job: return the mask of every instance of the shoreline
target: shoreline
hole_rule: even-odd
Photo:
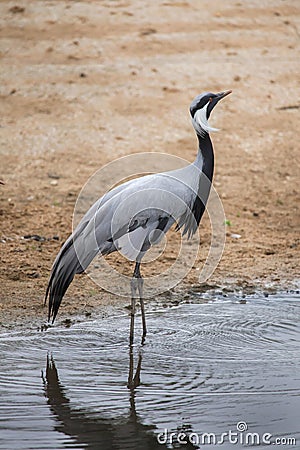
[[[68,328],[76,323],[81,323],[92,320],[102,319],[117,311],[128,315],[129,321],[130,300],[120,296],[120,300],[112,297],[102,292],[96,295],[88,301],[85,297],[66,298],[66,305],[62,304],[56,319],[54,325],[48,323],[47,318],[47,306],[35,303],[27,308],[21,307],[17,302],[8,309],[2,310],[0,325],[0,334],[9,331],[34,330],[42,332],[53,327],[64,327]],[[193,304],[224,300],[233,300],[245,303],[253,298],[267,298],[280,295],[285,296],[289,294],[294,295],[300,295],[300,280],[288,281],[284,286],[279,284],[269,283],[250,284],[248,283],[229,284],[222,286],[215,286],[211,284],[197,285],[188,286],[186,283],[181,283],[181,285],[171,291],[161,294],[155,298],[150,298],[145,301],[146,314],[159,308],[167,308],[179,306],[188,303]],[[137,300],[137,316],[140,317],[140,310],[139,303]],[[80,305],[72,305],[72,301],[75,302],[80,300]]]

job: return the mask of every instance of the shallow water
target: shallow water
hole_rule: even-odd
[[[23,331],[0,334],[0,449],[11,450],[18,449],[151,449],[176,448],[178,436],[169,434],[178,428],[180,440],[194,443],[181,448],[215,448],[214,442],[219,449],[250,448],[245,442],[264,445],[282,438],[280,448],[291,449],[300,448],[300,416],[299,295],[290,294],[283,296],[216,299],[207,303],[197,303],[196,296],[190,300],[196,302],[147,314],[148,332],[145,346],[140,345],[140,316],[136,321],[135,344],[131,352],[128,345],[129,317],[124,314],[76,324],[70,328],[52,327],[45,332]],[[134,364],[134,373],[140,367],[140,384],[137,376],[135,389],[127,389],[129,363]]]

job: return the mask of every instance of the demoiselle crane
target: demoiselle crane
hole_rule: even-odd
[[[208,92],[200,94],[191,102],[190,109],[192,123],[197,135],[199,145],[197,157],[193,163],[176,170],[148,175],[128,181],[110,190],[89,209],[62,247],[53,264],[44,302],[49,298],[48,320],[54,322],[64,295],[75,275],[84,272],[97,254],[104,256],[118,250],[129,259],[136,262],[131,282],[131,306],[130,343],[133,343],[135,308],[136,298],[140,298],[143,330],[143,338],[147,335],[143,295],[143,279],[140,272],[142,258],[152,245],[157,243],[173,224],[177,223],[176,228],[189,238],[196,232],[204,212],[210,191],[214,168],[214,157],[213,148],[209,133],[216,130],[210,127],[208,120],[213,109],[219,101],[233,91],[226,91],[215,94]]]

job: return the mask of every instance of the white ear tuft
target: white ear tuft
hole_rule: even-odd
[[[207,116],[207,108],[209,103],[207,103],[204,107],[196,111],[193,118],[192,119],[192,123],[196,131],[202,136],[206,133],[220,131],[217,129],[209,126]]]

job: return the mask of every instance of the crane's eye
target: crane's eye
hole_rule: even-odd
[[[213,100],[211,96],[209,99],[209,102],[213,102],[211,101]]]

